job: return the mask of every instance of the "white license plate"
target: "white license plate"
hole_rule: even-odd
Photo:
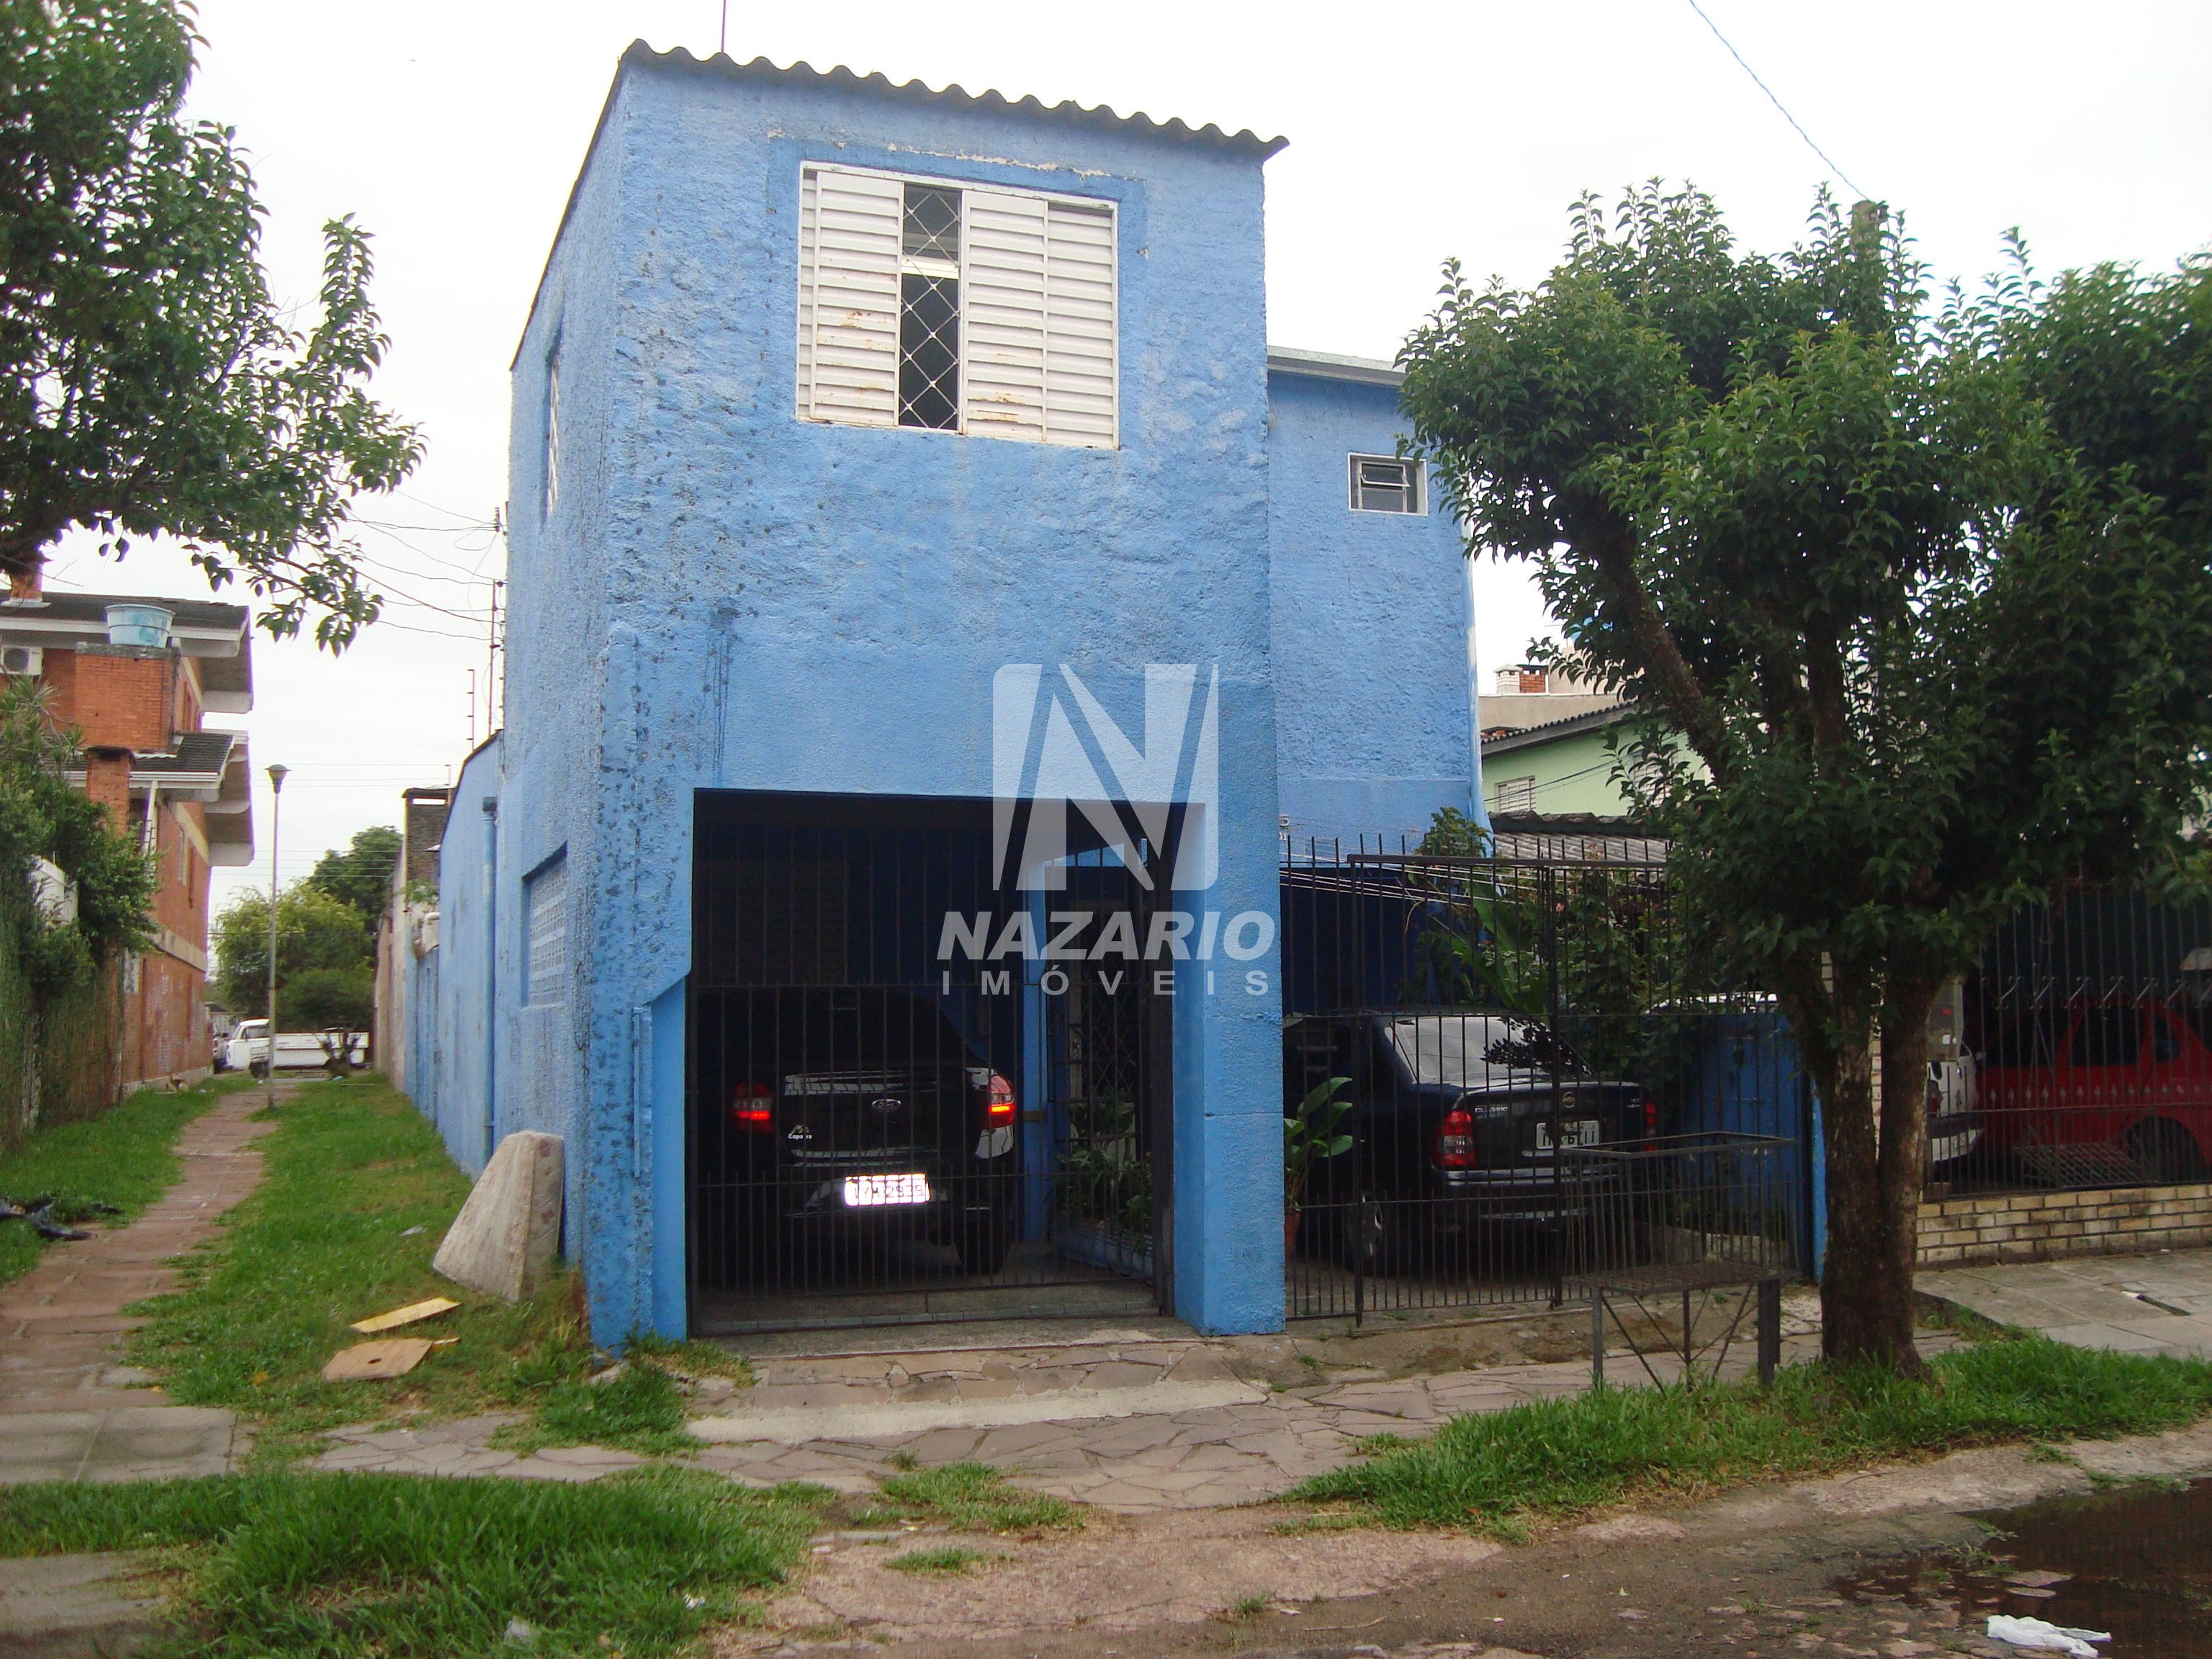
[[[843,1201],[848,1207],[863,1207],[927,1204],[932,1198],[927,1175],[917,1172],[848,1176],[843,1179]]]
[[[1559,1145],[1569,1149],[1599,1146],[1601,1141],[1600,1123],[1595,1120],[1577,1120],[1560,1122]],[[1538,1151],[1555,1150],[1551,1124],[1548,1121],[1539,1121],[1535,1127],[1535,1146]]]

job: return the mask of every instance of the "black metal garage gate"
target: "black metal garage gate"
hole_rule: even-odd
[[[698,796],[689,1059],[689,1235],[694,1329],[704,1333],[822,1325],[1151,1311],[1164,1286],[1165,1151],[1166,1009],[1134,964],[1044,953],[1049,941],[1091,936],[1113,911],[1132,911],[1141,939],[1148,894],[1133,872],[1100,848],[1070,848],[1058,891],[1030,895],[998,882],[990,801],[703,792]]]

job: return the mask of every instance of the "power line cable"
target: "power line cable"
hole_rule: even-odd
[[[1807,131],[1713,21],[1697,0],[1687,0],[1687,3],[1797,134],[1836,177],[1861,200],[1871,199],[1866,191],[1858,187]]]

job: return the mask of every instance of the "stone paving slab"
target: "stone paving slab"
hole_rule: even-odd
[[[1245,1383],[1178,1382],[1181,1375],[1212,1376],[1184,1354],[1128,1360],[1111,1343],[1091,1349],[837,1360],[811,1375],[799,1361],[763,1364],[764,1382],[732,1410],[693,1419],[692,1431],[712,1442],[692,1462],[748,1486],[801,1480],[862,1494],[900,1468],[975,1458],[1001,1468],[1023,1488],[1133,1514],[1246,1504],[1278,1495],[1301,1480],[1352,1462],[1368,1436],[1425,1434],[1448,1416],[1569,1395],[1588,1388],[1588,1364],[1576,1360],[1269,1391]],[[545,1452],[523,1461],[488,1448],[504,1417],[413,1429],[340,1431],[320,1468],[589,1480],[636,1460],[585,1452]],[[1810,1358],[1819,1351],[1816,1332],[1785,1338],[1785,1358]],[[1609,1361],[1609,1374],[1624,1384],[1644,1380],[1642,1369],[1626,1353]],[[1680,1358],[1657,1355],[1650,1364],[1662,1381],[1679,1376]],[[1742,1345],[1725,1374],[1746,1375],[1754,1361]],[[1158,1380],[1138,1386],[1123,1382],[1138,1365]],[[1930,1352],[1949,1345],[1948,1336],[1929,1334]],[[1042,1392],[1046,1377],[1063,1385],[1058,1395]],[[1012,1382],[1018,1393],[975,1388]]]
[[[2212,1358],[2212,1250],[2159,1252],[2152,1255],[2082,1257],[2062,1261],[1934,1270],[1918,1275],[1919,1289],[1994,1321],[2038,1331],[2072,1346]]]
[[[179,1407],[139,1407],[52,1413],[11,1413],[0,1417],[0,1482],[110,1480],[193,1477],[228,1472],[240,1449],[240,1432],[228,1411]]]
[[[124,1310],[173,1286],[178,1276],[167,1262],[207,1238],[217,1218],[245,1197],[259,1180],[262,1158],[252,1143],[276,1126],[251,1121],[263,1097],[257,1092],[230,1097],[182,1128],[175,1149],[184,1171],[177,1184],[125,1227],[93,1229],[90,1239],[54,1244],[29,1272],[0,1289],[0,1482],[179,1477],[224,1472],[234,1467],[248,1443],[229,1413],[171,1405],[148,1374],[121,1364],[122,1339],[143,1322]]]
[[[158,1598],[136,1594],[141,1586],[132,1582],[142,1565],[127,1554],[65,1554],[0,1561],[0,1654],[14,1656],[119,1655],[140,1646],[157,1631]]]

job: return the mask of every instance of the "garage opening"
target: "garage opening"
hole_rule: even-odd
[[[689,1066],[689,1236],[693,1330],[705,1335],[819,1326],[1152,1312],[1164,1298],[1168,1152],[1168,999],[1156,996],[1139,963],[1048,942],[1104,936],[1111,919],[1141,939],[1152,900],[1149,872],[1104,845],[1069,845],[1053,892],[1021,891],[997,875],[990,800],[702,792],[697,798]]]

